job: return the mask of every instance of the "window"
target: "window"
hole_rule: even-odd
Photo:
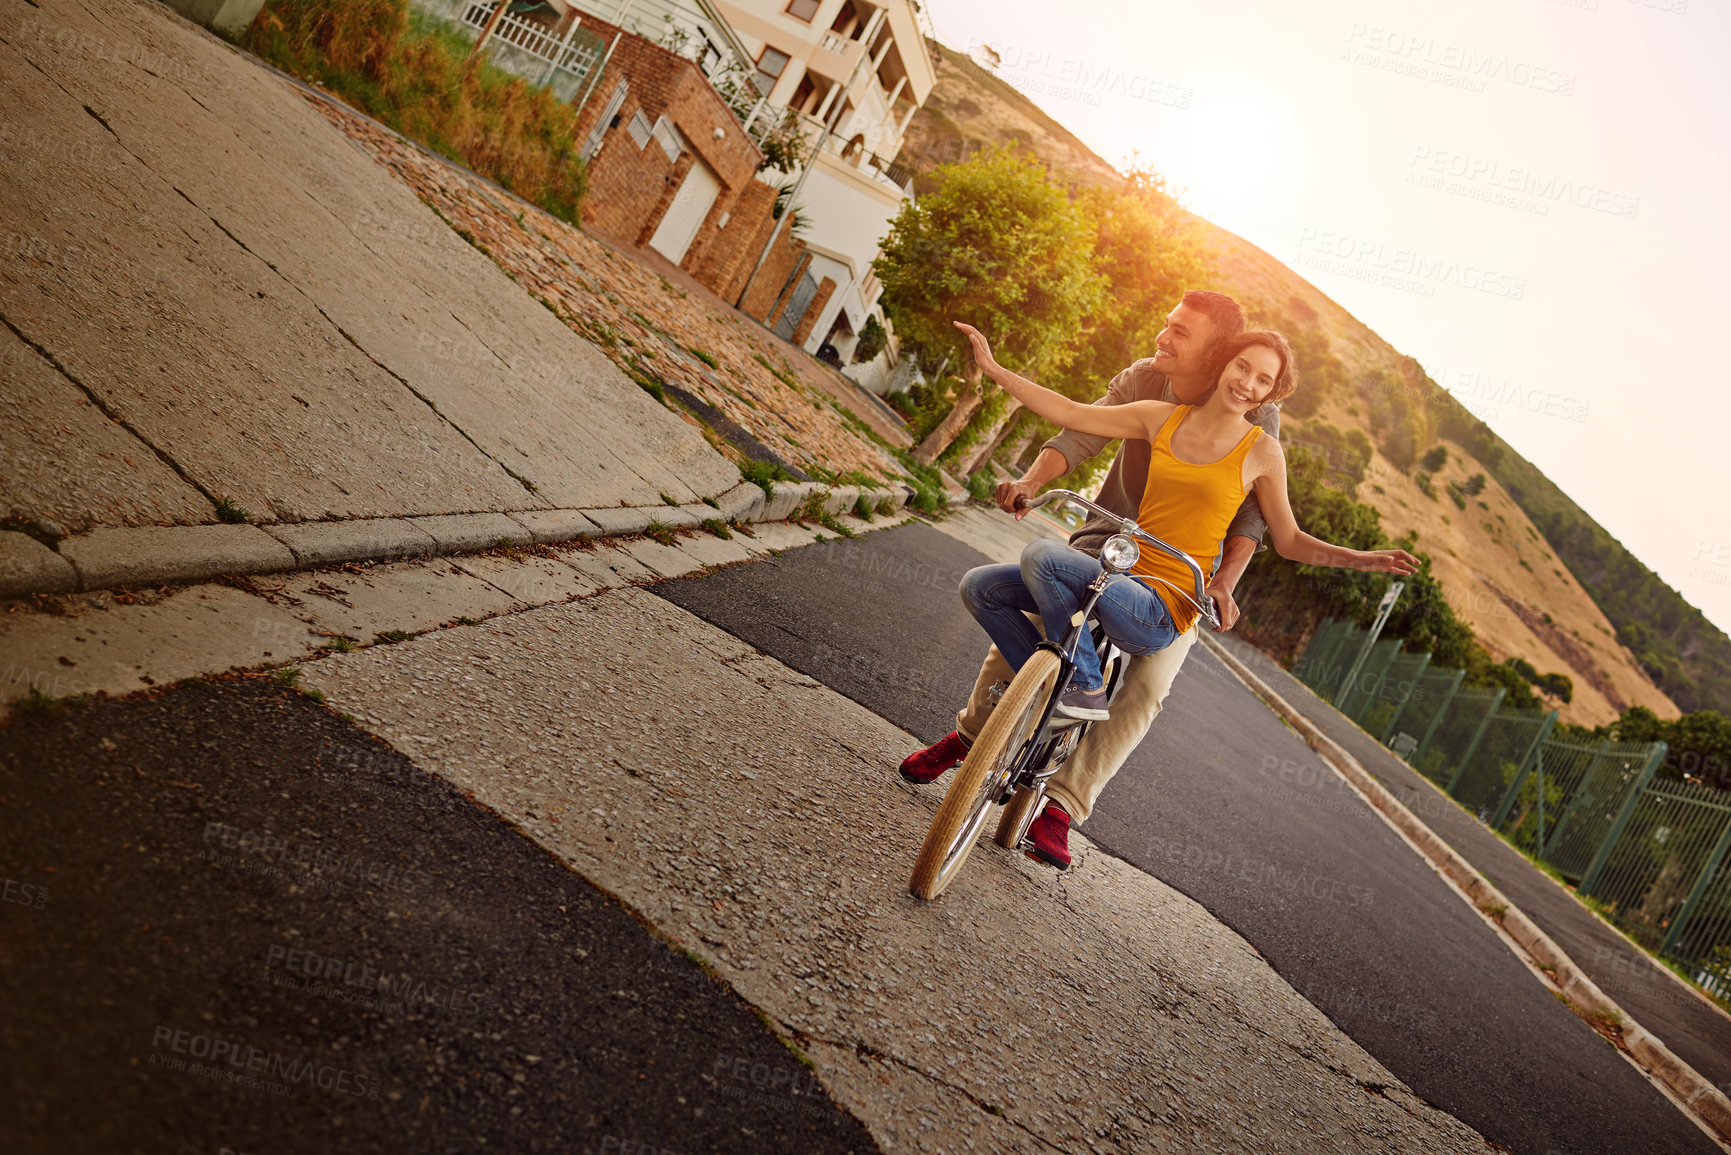
[[[633,140],[641,151],[645,147],[651,138],[652,130],[651,123],[640,108],[632,116],[628,125],[628,130]]]
[[[798,19],[808,22],[812,20],[820,6],[820,0],[790,0],[786,8],[787,12]]]
[[[666,117],[659,117],[651,130],[651,134],[671,162],[676,162],[683,149],[683,142],[676,129]]]
[[[768,96],[790,59],[788,55],[771,47],[766,46],[759,58],[753,80],[761,94]]]

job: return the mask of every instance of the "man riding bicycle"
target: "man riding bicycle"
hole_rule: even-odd
[[[1099,793],[1146,734],[1159,711],[1197,634],[1193,627],[1159,652],[1127,659],[1122,688],[1107,718],[1096,722],[1047,789],[1051,801],[1027,832],[1039,859],[1063,869],[1071,862],[1066,838],[1071,823],[1086,820]],[[1156,355],[1139,360],[1115,376],[1098,404],[1117,405],[1146,399],[1190,405],[1204,400],[1212,387],[1211,369],[1216,349],[1245,330],[1245,313],[1234,299],[1218,292],[1194,290],[1185,293],[1156,338]],[[989,649],[966,706],[957,715],[956,729],[938,742],[909,756],[901,765],[902,778],[917,784],[930,783],[961,762],[993,710],[993,687],[1010,680],[1013,670],[995,645]],[[1231,629],[1239,615],[1232,593],[1260,543],[1266,526],[1254,494],[1245,499],[1232,522],[1207,590],[1218,603],[1223,630]],[[1066,430],[1046,443],[1033,465],[1019,481],[999,484],[996,495],[999,506],[1020,518],[1027,511],[1014,508],[1017,499],[1035,496],[1047,484],[1098,454],[1110,439]],[[1096,501],[1123,517],[1134,518],[1146,484],[1151,445],[1143,439],[1124,439]],[[1104,518],[1094,517],[1069,538],[1072,547],[1096,555],[1113,528]],[[1279,408],[1266,403],[1247,418],[1278,440]]]

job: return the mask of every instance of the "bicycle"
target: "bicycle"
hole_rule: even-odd
[[[1023,849],[1027,831],[1045,798],[1046,785],[1076,748],[1092,723],[1054,714],[1056,699],[1070,680],[1083,624],[1092,620],[1094,607],[1110,581],[1136,565],[1143,542],[1183,562],[1195,578],[1195,597],[1167,581],[1200,612],[1201,620],[1217,630],[1220,624],[1216,604],[1205,590],[1206,578],[1200,565],[1189,555],[1141,529],[1133,519],[1124,518],[1069,490],[1050,490],[1034,499],[1018,498],[1017,508],[1035,509],[1057,500],[1077,504],[1114,522],[1118,529],[1101,547],[1102,574],[1089,585],[1089,596],[1060,641],[1044,640],[997,698],[992,714],[957,771],[933,821],[915,863],[909,889],[916,898],[933,900],[953,881],[971,851],[993,804],[1003,804],[994,841],[1008,850]],[[1095,635],[1110,704],[1121,688],[1124,656],[1096,624]]]

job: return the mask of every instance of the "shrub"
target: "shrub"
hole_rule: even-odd
[[[246,34],[245,45],[276,66],[323,87],[378,120],[518,194],[568,222],[577,223],[587,182],[575,139],[576,111],[552,93],[491,65],[468,60],[471,41],[447,22],[410,9],[408,0],[269,0]]]

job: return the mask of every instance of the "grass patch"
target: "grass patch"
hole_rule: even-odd
[[[921,464],[907,450],[897,450],[894,455],[909,473],[916,492],[909,504],[922,513],[935,514],[943,511],[947,506],[947,499],[941,475],[935,467]]]
[[[857,497],[853,507],[854,516],[865,522],[872,520],[875,510],[873,505],[866,494],[862,493]]]
[[[967,478],[967,488],[971,499],[987,505],[993,501],[996,485],[989,466],[976,471]]]
[[[222,497],[215,502],[215,511],[220,520],[226,523],[236,524],[246,523],[249,519],[249,512],[226,497]]]
[[[804,522],[808,521],[822,523],[826,515],[825,506],[830,496],[830,491],[826,489],[818,489],[809,494],[793,516],[792,520]]]
[[[782,463],[748,460],[739,467],[743,479],[757,485],[764,491],[766,498],[773,497],[775,481],[793,481],[791,474]]]
[[[892,496],[885,496],[877,502],[876,511],[880,516],[889,516],[896,512],[899,507],[896,499]]]
[[[334,652],[350,652],[359,648],[357,641],[344,635],[332,635],[324,644],[325,648]]]
[[[389,630],[376,633],[374,637],[377,642],[387,644],[393,644],[407,641],[419,636],[417,632],[397,630]]]
[[[700,523],[702,528],[718,538],[729,541],[733,536],[731,530],[724,520],[717,518],[707,518]]]
[[[648,526],[644,531],[645,536],[665,546],[672,547],[677,543],[677,535],[673,527],[666,524],[657,519],[651,519]]]
[[[672,507],[677,507],[680,503],[675,499],[664,493],[657,494],[663,504]]]
[[[378,120],[574,224],[588,185],[576,138],[576,110],[551,93],[487,63],[468,61],[470,41],[447,22],[411,9],[407,0],[269,0],[244,37],[245,46],[276,66],[324,88]]]
[[[687,347],[689,353],[712,369],[718,369],[720,368],[718,359],[705,351],[692,347]]]
[[[34,686],[30,686],[24,697],[15,701],[14,708],[21,716],[44,718],[58,716],[67,710],[67,701],[44,693]]]

